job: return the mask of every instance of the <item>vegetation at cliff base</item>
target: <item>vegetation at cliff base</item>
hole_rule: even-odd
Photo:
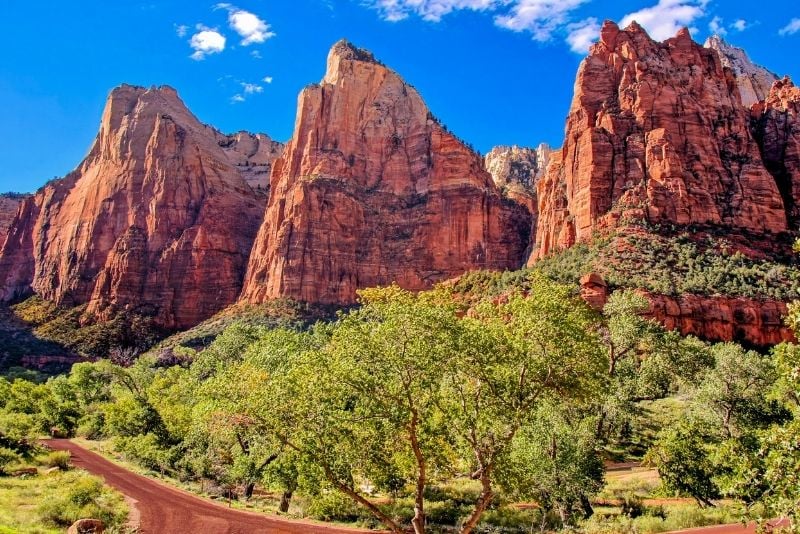
[[[741,252],[733,242],[723,236],[686,231],[661,233],[647,227],[644,231],[622,231],[616,235],[598,236],[590,244],[580,243],[566,250],[557,252],[536,262],[534,268],[555,280],[566,283],[577,283],[581,276],[589,272],[598,272],[612,288],[646,289],[655,293],[674,296],[685,294],[710,295],[789,301],[800,297],[800,275],[796,258],[771,254],[752,255]]]
[[[666,331],[640,315],[646,304],[635,292],[616,291],[600,314],[575,297],[573,289],[535,273],[509,273],[507,289],[464,300],[457,286],[413,294],[394,287],[361,291],[361,307],[339,314],[335,321],[299,328],[292,324],[232,323],[204,350],[168,346],[134,360],[75,364],[71,372],[38,385],[24,380],[0,381],[0,437],[8,443],[28,444],[34,435],[55,432],[103,441],[125,460],[210,496],[231,497],[277,512],[401,531],[429,532],[544,531],[568,528],[589,532],[652,532],[737,519],[737,502],[755,515],[782,514],[791,500],[791,444],[797,413],[792,407],[794,347],[782,345],[773,357],[749,352],[734,344],[711,345]],[[608,464],[643,460],[648,463],[622,481],[606,470]],[[759,492],[766,488],[785,488],[781,494]],[[525,291],[506,290],[524,284]]]

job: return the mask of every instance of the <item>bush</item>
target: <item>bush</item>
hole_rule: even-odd
[[[4,447],[0,447],[0,474],[5,474],[8,466],[17,462],[20,460],[20,456],[14,451],[10,449]]]
[[[79,420],[75,435],[91,440],[96,440],[105,437],[105,420],[103,412],[94,412],[86,415]]]
[[[538,530],[542,523],[542,511],[539,509],[523,509],[508,507],[503,507],[486,511],[481,518],[478,529],[479,532],[524,532],[526,533]]]
[[[452,500],[427,503],[426,514],[428,522],[433,524],[447,526],[456,526],[462,518],[468,515],[470,511],[470,507],[462,505]]]
[[[354,522],[364,518],[367,514],[371,520],[371,514],[360,507],[351,499],[345,495],[337,491],[327,491],[320,494],[312,498],[306,509],[306,514],[315,519],[323,521],[350,522]]]
[[[43,464],[49,467],[56,467],[64,471],[68,470],[70,468],[71,454],[67,451],[54,451],[45,456],[42,460]]]
[[[44,521],[60,527],[67,526],[80,519],[89,517],[99,519],[108,525],[120,524],[126,519],[127,513],[123,499],[103,486],[103,482],[99,478],[78,472],[74,472],[63,475],[64,479],[60,482],[61,489],[54,495],[39,506],[38,513]]]
[[[159,472],[163,474],[172,469],[178,456],[177,451],[171,448],[166,448],[161,445],[158,438],[152,432],[148,434],[130,437],[119,437],[114,439],[114,445],[115,449],[122,453],[130,459],[136,462],[146,468]]]

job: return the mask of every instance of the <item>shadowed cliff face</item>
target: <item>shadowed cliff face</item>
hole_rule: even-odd
[[[791,230],[797,231],[800,226],[800,88],[796,87],[787,77],[774,83],[766,99],[752,106],[751,111],[753,133],[760,146],[762,158],[766,167],[773,176],[782,195]]]
[[[124,85],[112,91],[104,111],[98,136],[85,160],[65,178],[51,182],[22,204],[0,255],[0,292],[5,301],[33,291],[48,300],[67,305],[89,303],[88,313],[102,317],[125,309],[155,316],[159,325],[173,329],[194,325],[237,299],[250,248],[263,213],[264,195],[253,192],[220,146],[223,136],[194,118],[171,87],[147,89]]]
[[[320,84],[307,87],[299,96],[294,136],[272,169],[270,201],[251,256],[242,299],[253,303],[283,296],[320,303],[349,303],[355,301],[357,288],[396,283],[407,289],[422,289],[475,268],[502,269],[519,267],[523,262],[530,235],[530,213],[521,205],[502,197],[483,166],[481,158],[439,125],[414,88],[367,53],[341,41],[330,50],[325,77]]]
[[[682,225],[697,224],[742,228],[757,232],[778,233],[788,229],[785,207],[777,183],[762,161],[759,147],[750,132],[750,120],[731,70],[723,69],[718,53],[694,43],[686,29],[662,43],[655,42],[635,23],[624,30],[607,21],[601,32],[601,38],[581,65],[575,85],[575,94],[567,121],[565,144],[538,185],[539,218],[534,259],[589,238],[596,229],[616,226],[621,216],[645,219],[653,223]]]

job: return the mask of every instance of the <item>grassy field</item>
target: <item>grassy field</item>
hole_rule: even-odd
[[[23,468],[35,468],[37,473],[18,476],[0,476],[0,534],[44,534],[64,532],[66,528],[78,519],[89,518],[101,519],[108,527],[107,532],[111,534],[124,532],[129,511],[122,495],[105,486],[102,480],[81,470],[58,468],[66,466],[65,457],[57,453],[32,458],[11,466],[5,471],[12,473]]]

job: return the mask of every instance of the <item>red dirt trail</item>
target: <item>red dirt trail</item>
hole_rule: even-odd
[[[230,509],[223,505],[218,504],[129,471],[70,441],[56,439],[45,442],[52,449],[70,452],[73,465],[103,478],[105,482],[125,495],[136,506],[131,515],[137,517],[141,534],[245,534],[258,533],[281,534],[363,534],[369,531],[289,520],[263,514]]]
[[[73,465],[103,478],[107,484],[121,492],[135,507],[131,514],[137,521],[141,534],[246,534],[257,533],[280,534],[363,534],[370,531],[298,521],[293,521],[263,514],[232,509],[130,471],[107,460],[101,456],[65,439],[52,439],[45,443],[53,449],[70,452]],[[676,531],[682,534],[755,534],[755,525],[735,524]]]

